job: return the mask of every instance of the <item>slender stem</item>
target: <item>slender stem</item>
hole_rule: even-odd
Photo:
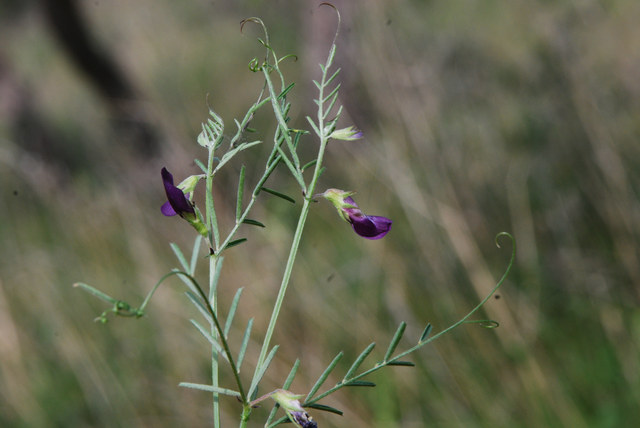
[[[211,307],[211,311],[217,315],[217,291],[216,276],[218,257],[212,255],[209,259],[209,302]],[[212,385],[215,388],[219,387],[219,363],[218,352],[212,344],[211,353],[211,369]],[[220,416],[219,395],[216,391],[212,393],[213,407],[214,428],[220,428]],[[211,333],[215,340],[218,338],[218,333],[215,325],[211,324]]]
[[[305,198],[298,222],[294,235],[285,269],[269,324],[265,336],[263,344],[256,367],[256,373],[258,372],[266,357],[277,320],[288,286],[304,228],[309,209],[310,203],[309,199]]]
[[[139,308],[138,310],[143,313],[154,294],[162,283],[164,282],[164,280],[171,276],[178,274],[179,271],[172,271],[162,276],[157,282],[147,295],[143,302]]]
[[[320,84],[318,102],[319,107],[318,112],[318,125],[320,145],[312,179],[306,189],[306,194],[292,242],[279,290],[262,346],[256,367],[255,377],[260,369],[265,360],[275,328],[292,273],[293,267],[298,251],[304,228],[309,211],[311,202],[311,197],[315,190],[322,168],[322,163],[328,140],[325,132],[323,103],[324,93],[324,87],[326,80],[326,72],[330,64],[329,59],[325,68],[322,74],[322,83]],[[288,129],[284,117],[279,112],[279,106],[275,102],[273,106],[280,126],[286,138],[288,137]],[[270,81],[269,74],[264,72],[272,102],[277,99],[273,86]],[[304,184],[301,188],[305,189]]]
[[[209,231],[209,243],[217,248],[219,244],[219,234],[217,220],[214,207],[213,194],[213,167],[215,146],[218,142],[214,142],[208,146],[208,157],[206,183],[206,205],[207,223]],[[210,257],[209,264],[209,298],[197,287],[206,303],[209,310],[216,325],[211,324],[211,333],[215,340],[218,337],[216,329],[217,325],[217,299],[216,297],[214,276],[217,257]],[[219,387],[219,369],[218,352],[212,344],[211,353],[211,373],[212,385],[215,388]],[[220,418],[219,395],[215,390],[212,394],[212,407],[214,426],[216,428],[220,428]],[[223,337],[222,342],[227,342]]]
[[[242,428],[246,428],[249,420],[250,419],[251,409],[251,405],[247,403],[243,403],[243,409],[241,417],[241,419],[239,427]]]
[[[208,161],[206,181],[206,204],[207,224],[209,231],[209,242],[218,249],[219,247],[219,233],[216,214],[215,213],[213,197],[213,173],[214,151],[216,143],[212,143],[209,147]]]
[[[260,368],[264,361],[268,352],[271,340],[279,314],[288,286],[304,228],[310,207],[311,201],[310,196],[314,193],[322,167],[322,163],[324,154],[328,140],[324,134],[324,128],[321,117],[319,114],[320,126],[319,126],[321,134],[320,137],[321,141],[313,176],[307,190],[307,197],[305,197],[303,205],[294,235],[278,294],[260,353],[256,367],[256,373]],[[321,91],[319,99],[323,96]]]

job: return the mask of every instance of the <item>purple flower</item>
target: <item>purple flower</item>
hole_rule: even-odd
[[[189,194],[194,191],[195,187],[199,180],[199,176],[191,176],[177,186],[174,185],[172,174],[167,169],[163,167],[161,173],[166,194],[168,200],[161,208],[161,212],[166,216],[173,216],[178,215],[187,221],[197,230],[200,235],[207,237],[209,233],[208,229],[203,221],[200,213],[188,198]],[[184,189],[188,192],[185,196]]]
[[[363,138],[363,132],[352,126],[348,126],[350,127],[335,130],[331,133],[329,137],[335,139],[347,141],[352,141]]]
[[[195,209],[182,190],[174,185],[173,176],[167,169],[163,167],[161,173],[166,194],[168,200],[161,208],[161,212],[166,216],[172,216],[179,215],[184,218],[195,218]]]
[[[285,411],[290,420],[298,427],[303,428],[316,428],[319,426],[304,409],[301,405],[299,399],[303,396],[294,394],[289,391],[281,389],[279,389],[270,394],[271,396]]]
[[[329,189],[321,195],[333,203],[336,208],[343,219],[350,223],[357,234],[365,238],[374,240],[384,237],[389,231],[393,221],[386,217],[365,215],[359,208],[351,196],[352,192],[347,192],[336,189]]]
[[[353,206],[350,208],[344,208],[344,210],[348,216],[348,220],[357,234],[368,239],[379,239],[385,236],[389,231],[393,221],[383,216],[369,216],[364,214],[358,207],[355,202],[351,197],[347,197],[344,201]]]

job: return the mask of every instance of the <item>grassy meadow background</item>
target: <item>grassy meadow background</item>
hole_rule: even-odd
[[[506,267],[511,247],[496,248],[493,237],[504,230],[515,235],[518,247],[516,266],[505,284],[478,316],[500,321],[498,330],[465,325],[411,356],[416,368],[388,368],[369,378],[377,388],[345,389],[325,401],[345,411],[344,417],[313,411],[320,427],[631,427],[640,420],[640,265],[639,261],[640,77],[640,3],[634,0],[532,2],[484,0],[414,1],[334,1],[344,18],[337,44],[346,122],[364,130],[364,141],[331,143],[319,189],[334,187],[358,191],[356,199],[365,212],[393,218],[393,230],[381,241],[359,239],[325,202],[313,206],[274,342],[282,345],[260,391],[279,387],[297,356],[303,364],[291,390],[305,393],[339,350],[347,354],[330,382],[336,382],[371,340],[380,344],[371,361],[380,359],[400,320],[409,323],[400,350],[411,346],[429,321],[437,332],[459,319],[491,289]],[[45,20],[41,1],[6,1],[0,8],[0,427],[210,427],[210,395],[177,387],[180,381],[208,383],[208,346],[188,321],[199,316],[185,298],[182,283],[174,279],[161,287],[142,320],[113,319],[105,326],[92,321],[106,306],[71,285],[80,280],[136,304],[165,272],[178,264],[167,244],[175,242],[188,252],[194,236],[187,224],[159,214],[165,198],[159,170],[166,165],[178,179],[197,171],[192,160],[205,154],[195,142],[209,105],[225,118],[228,130],[254,100],[262,81],[246,65],[261,53],[255,26],[240,33],[239,20],[255,15],[264,19],[277,52],[299,56],[282,67],[296,86],[291,95],[293,125],[305,128],[304,116],[313,113],[313,84],[332,38],[336,15],[314,1],[99,0],[78,2],[92,37],[117,63],[137,96],[121,105],[100,94],[63,51]],[[248,242],[228,252],[220,288],[224,308],[239,287],[245,287],[233,334],[239,338],[249,318],[256,318],[246,364],[252,371],[276,294],[301,201],[284,168],[268,184],[297,198],[296,206],[265,194],[255,217],[268,227],[245,229]],[[250,172],[262,148],[243,156],[216,179],[214,192],[225,225],[232,221],[238,171],[244,162]],[[240,406],[232,399],[223,398],[224,426],[235,426]],[[268,139],[274,124],[263,114],[252,124]],[[270,408],[256,409],[252,426],[260,426]],[[311,154],[316,141],[305,140]]]

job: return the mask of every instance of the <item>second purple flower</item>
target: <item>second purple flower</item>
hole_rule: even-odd
[[[392,220],[386,217],[380,216],[372,216],[364,214],[359,208],[351,196],[354,192],[348,192],[337,189],[329,189],[319,195],[332,202],[344,220],[350,223],[357,234],[365,238],[375,240],[384,237],[389,231],[392,224]]]

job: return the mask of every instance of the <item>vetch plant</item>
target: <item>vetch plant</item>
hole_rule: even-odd
[[[235,120],[235,131],[227,142],[224,120],[212,110],[196,141],[206,152],[206,162],[195,160],[201,172],[186,178],[176,185],[168,168],[162,168],[160,176],[167,198],[159,213],[184,220],[197,231],[190,260],[176,244],[170,244],[181,266],[161,277],[138,308],[83,283],[74,284],[112,305],[96,319],[106,324],[109,315],[142,318],[155,291],[168,277],[177,276],[187,288],[186,296],[201,315],[201,320],[190,320],[211,347],[211,380],[206,383],[180,383],[184,387],[205,391],[211,394],[213,426],[220,427],[220,400],[226,398],[239,402],[239,427],[245,427],[251,418],[254,407],[273,399],[275,404],[264,425],[270,427],[289,421],[299,427],[317,427],[309,411],[325,411],[342,414],[340,410],[320,403],[322,399],[344,387],[353,386],[374,386],[366,377],[376,371],[389,366],[414,366],[405,357],[462,324],[474,322],[490,327],[498,326],[494,321],[471,320],[471,316],[483,305],[504,281],[513,263],[515,246],[505,273],[489,295],[457,322],[434,335],[430,324],[426,326],[414,346],[396,353],[406,327],[404,322],[400,324],[388,346],[382,359],[361,370],[376,345],[372,343],[361,352],[338,383],[320,391],[344,354],[339,353],[305,394],[297,394],[289,390],[300,365],[299,359],[294,362],[288,377],[278,386],[264,384],[263,379],[280,346],[271,343],[287,290],[312,202],[321,197],[331,202],[359,236],[372,240],[382,239],[390,232],[392,220],[385,217],[364,214],[351,196],[355,193],[332,188],[316,194],[316,188],[324,168],[324,155],[331,140],[351,141],[362,137],[362,133],[354,127],[335,128],[343,109],[338,104],[340,84],[336,82],[340,69],[332,69],[336,50],[335,37],[325,63],[320,65],[320,79],[314,82],[317,92],[315,117],[306,117],[311,130],[294,129],[288,125],[291,105],[286,97],[295,85],[287,83],[280,67],[281,62],[292,56],[279,57],[271,45],[266,27],[259,18],[250,18],[242,22],[241,28],[250,23],[260,25],[265,37],[258,39],[265,49],[265,58],[251,60],[250,69],[264,78],[264,86],[241,120]],[[255,205],[265,193],[292,203],[294,198],[268,187],[269,178],[278,167],[286,169],[304,197],[279,288],[252,375],[243,364],[249,340],[253,335],[253,318],[247,324],[237,349],[232,349],[229,337],[243,289],[238,289],[229,308],[220,308],[217,293],[226,252],[247,240],[238,233],[247,226],[264,227],[262,223],[251,216]],[[271,148],[262,165],[262,173],[252,187],[247,184],[244,164],[240,169],[237,188],[234,224],[225,231],[218,224],[213,182],[224,166],[234,161],[239,153],[266,142],[248,140],[250,122],[256,112],[268,108],[273,114],[276,124],[270,144]],[[209,274],[204,282],[195,276],[196,264],[202,259],[202,242],[206,243]],[[205,188],[205,203],[202,211],[194,204],[193,195],[202,182]],[[316,152],[312,159],[302,159],[298,149],[303,145],[315,144]],[[221,385],[218,378],[221,370],[229,371],[233,380],[231,385]],[[258,397],[259,388],[270,392]],[[508,233],[500,233],[496,239],[503,236],[513,239]],[[285,414],[277,416],[280,408]]]

